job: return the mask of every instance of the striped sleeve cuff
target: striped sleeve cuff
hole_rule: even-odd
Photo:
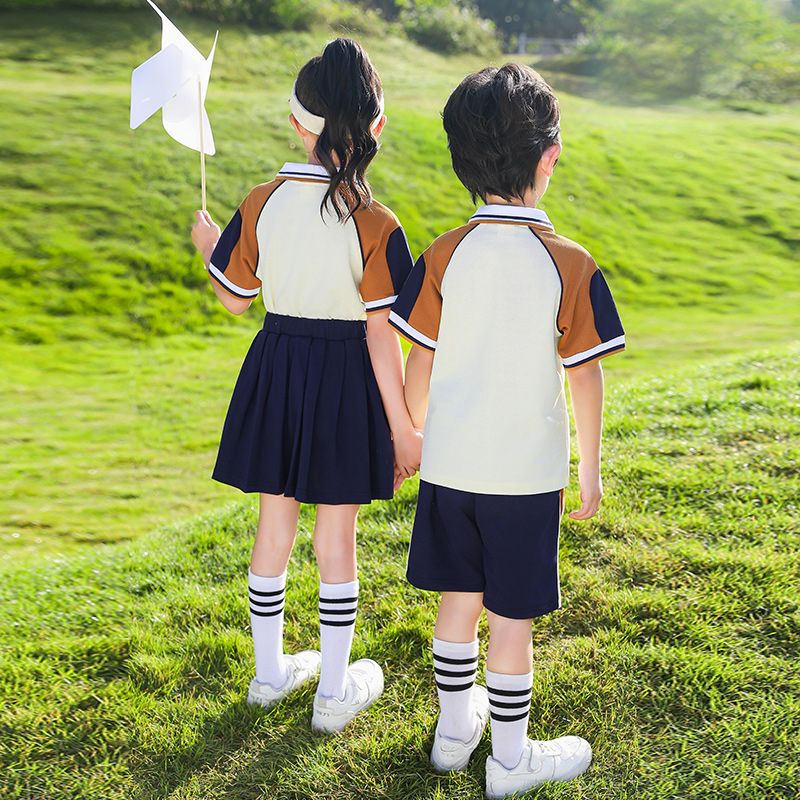
[[[366,312],[368,313],[385,309],[390,308],[397,299],[397,295],[387,297],[371,301],[365,301],[364,304]]]
[[[260,288],[248,289],[239,286],[228,279],[221,270],[220,270],[211,263],[208,266],[208,272],[220,285],[232,294],[243,299],[251,299],[257,296],[260,292]]]
[[[430,350],[435,350],[437,345],[436,341],[424,335],[409,324],[406,320],[399,316],[396,312],[392,311],[389,316],[389,323],[405,338],[413,344],[418,345]]]
[[[572,368],[580,366],[593,360],[598,359],[624,349],[625,347],[625,336],[621,335],[606,342],[603,342],[596,346],[587,350],[562,359],[562,363],[565,368]]]

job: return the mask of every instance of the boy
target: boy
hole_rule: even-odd
[[[408,561],[408,580],[417,587],[442,593],[433,642],[434,668],[441,710],[430,760],[438,771],[464,770],[491,714],[492,752],[486,763],[486,793],[489,799],[523,791],[549,780],[567,780],[586,771],[592,758],[590,744],[574,735],[543,742],[526,738],[532,683],[531,619],[560,608],[558,565],[559,524],[569,469],[569,428],[564,389],[564,367],[568,372],[578,439],[581,508],[569,516],[580,521],[595,515],[601,501],[600,450],[604,380],[599,359],[624,348],[624,332],[606,282],[590,255],[582,247],[556,234],[546,214],[536,207],[546,190],[561,151],[558,102],[549,86],[529,67],[513,64],[467,76],[449,98],[443,116],[454,170],[469,192],[485,202],[466,225],[438,237],[419,259],[393,307],[389,321],[414,344],[407,363],[406,400],[416,427],[425,426],[419,496]],[[478,656],[477,625],[483,607],[490,626],[485,687],[474,685]]]

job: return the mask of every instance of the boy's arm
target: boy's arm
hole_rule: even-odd
[[[415,428],[420,431],[424,426],[427,413],[430,381],[435,352],[414,344],[409,354],[406,366],[405,401]]]
[[[602,498],[602,483],[600,471],[604,384],[602,366],[598,359],[584,365],[567,370],[571,399],[577,434],[579,457],[579,479],[581,506],[579,510],[570,512],[569,517],[576,520],[586,520],[596,515]]]
[[[192,228],[192,240],[202,257],[207,270],[212,254],[220,237],[220,228],[215,224],[207,211],[195,211],[196,220]],[[250,307],[252,299],[239,298],[224,289],[218,282],[214,280],[209,273],[208,277],[216,296],[228,311],[236,315],[240,315]]]
[[[392,434],[396,462],[399,471],[405,477],[410,477],[419,469],[421,449],[421,436],[414,428],[404,399],[403,380],[403,362],[402,351],[398,336],[388,323],[389,309],[370,313],[367,318],[367,343],[371,362]]]

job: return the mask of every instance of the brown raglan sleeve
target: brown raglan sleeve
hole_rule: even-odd
[[[449,232],[438,238],[418,259],[393,306],[388,320],[402,336],[414,344],[433,350],[437,347],[443,305],[442,286],[444,275],[456,249],[475,226],[469,225]]]
[[[396,300],[412,269],[413,262],[405,232],[393,213],[374,201],[371,206],[356,213],[354,220],[358,233],[364,266],[360,292],[367,313],[388,309]]]
[[[235,296],[246,299],[255,298],[259,293],[262,281],[257,277],[258,257],[257,222],[263,208],[269,198],[282,181],[275,181],[254,188],[244,200],[222,233],[212,254],[208,269],[210,274],[222,287]]]
[[[577,263],[565,269],[559,269],[562,281],[562,295],[557,324],[561,335],[558,341],[558,351],[565,368],[574,368],[625,349],[625,335],[617,309],[609,287],[602,273],[590,256],[584,252]]]

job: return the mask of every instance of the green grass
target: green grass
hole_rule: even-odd
[[[542,736],[579,732],[594,744],[595,763],[587,775],[563,787],[542,789],[530,797],[632,800],[772,800],[796,797],[800,786],[800,674],[795,670],[800,619],[800,572],[796,552],[800,495],[797,348],[783,348],[647,380],[611,393],[607,443],[606,499],[601,516],[587,524],[565,521],[562,537],[564,609],[534,624],[535,669],[531,733]],[[7,798],[140,798],[249,798],[480,798],[488,739],[483,741],[466,775],[435,777],[426,761],[436,716],[428,651],[436,601],[403,583],[403,567],[414,498],[413,486],[406,486],[395,503],[375,503],[363,514],[360,541],[363,587],[355,656],[373,655],[386,667],[387,691],[380,702],[338,739],[318,738],[309,733],[310,688],[268,713],[247,707],[242,698],[252,670],[244,582],[255,515],[249,502],[114,548],[85,548],[80,554],[31,569],[7,568],[0,589],[0,768]],[[316,643],[315,572],[306,509],[290,573],[286,638],[290,650]]]
[[[196,155],[169,141],[156,119],[134,133],[127,130],[129,71],[158,48],[157,18],[146,10],[129,14],[47,13],[0,13],[0,183],[3,391],[0,395],[0,675],[0,796],[28,800],[271,798],[479,798],[487,740],[465,776],[436,778],[425,760],[436,719],[428,652],[435,600],[405,585],[402,575],[414,501],[413,483],[392,503],[376,503],[363,512],[359,547],[364,587],[355,656],[372,655],[386,667],[385,698],[340,739],[320,739],[309,734],[310,691],[265,714],[242,702],[252,668],[244,588],[255,517],[253,502],[208,479],[229,393],[259,315],[232,320],[216,305],[186,235],[198,196]],[[795,666],[800,622],[797,548],[800,444],[797,256],[798,110],[764,107],[757,116],[696,104],[686,107],[617,107],[563,93],[565,153],[545,204],[558,229],[592,250],[613,284],[629,336],[629,353],[609,361],[606,498],[600,518],[582,525],[566,520],[562,537],[564,609],[536,623],[532,735],[580,732],[595,745],[596,763],[583,779],[532,796],[601,800],[794,799],[800,790],[800,683]],[[401,215],[415,252],[470,213],[470,202],[451,174],[437,115],[449,91],[477,60],[441,58],[390,34],[362,37],[383,75],[390,121],[371,177],[377,195]],[[286,125],[286,96],[294,72],[331,34],[258,34],[224,28],[208,101],[219,152],[209,163],[210,211],[223,221],[249,187],[299,155]],[[306,508],[288,590],[287,647],[315,644],[315,573]],[[214,28],[182,18],[177,21],[207,51]]]
[[[69,551],[82,542],[109,542],[141,534],[158,523],[187,518],[237,496],[207,480],[227,399],[259,314],[232,320],[216,303],[188,239],[188,227],[199,195],[197,156],[168,139],[155,118],[134,133],[127,129],[130,69],[158,49],[158,19],[146,8],[139,14],[48,13],[46,28],[41,13],[0,13],[4,33],[0,46],[0,214],[4,229],[0,244],[1,312],[5,326],[0,355],[11,390],[0,394],[3,499],[0,508],[0,558]],[[800,171],[793,149],[800,127],[797,109],[774,109],[758,116],[699,107],[619,108],[563,93],[565,152],[545,204],[559,230],[590,248],[610,277],[630,337],[629,353],[608,365],[614,381],[661,373],[689,362],[786,342],[797,328],[800,303],[795,267],[800,233],[794,208]],[[416,253],[444,229],[463,222],[472,207],[451,173],[438,115],[448,92],[465,72],[480,65],[474,58],[442,58],[389,34],[362,37],[384,77],[389,118],[382,152],[371,173],[376,194],[400,214]],[[286,122],[286,95],[296,68],[322,45],[329,32],[271,36],[223,28],[208,104],[219,150],[209,164],[210,211],[223,222],[252,184],[270,177],[285,159],[300,157]],[[211,46],[213,26],[183,18],[179,21],[202,50]]]
[[[233,490],[211,482],[210,476],[227,398],[248,342],[240,336],[223,335],[176,338],[146,346],[129,344],[124,347],[103,341],[78,349],[63,342],[49,345],[0,347],[8,389],[0,401],[0,439],[3,443],[4,517],[0,526],[0,560],[8,563],[25,553],[64,552],[84,543],[104,544],[127,538],[163,524],[191,517],[200,511],[233,499]]]
[[[156,27],[148,15],[71,15],[58,15],[52,30],[41,31],[37,16],[5,15],[10,33],[0,46],[0,86],[8,102],[0,127],[2,212],[6,227],[0,262],[7,289],[0,301],[8,338],[2,349],[15,390],[2,398],[3,443],[12,456],[0,475],[10,487],[0,525],[6,551],[63,549],[75,541],[110,541],[149,529],[153,523],[214,506],[225,493],[205,481],[229,388],[255,319],[231,321],[215,306],[184,232],[197,194],[195,156],[165,139],[156,119],[135,134],[125,130],[128,70],[156,46]],[[608,108],[565,97],[565,133],[568,149],[546,204],[561,229],[588,244],[612,278],[634,346],[617,369],[629,373],[784,339],[798,295],[790,267],[798,236],[786,211],[798,174],[789,152],[797,116],[780,112],[756,119],[723,113]],[[401,213],[417,252],[436,234],[468,214],[467,198],[450,175],[435,113],[450,87],[471,64],[438,58],[399,40],[369,41],[392,101],[385,149],[374,170],[376,190]],[[224,30],[210,102],[220,153],[209,165],[212,208],[222,220],[235,205],[246,186],[271,173],[291,152],[282,98],[293,69],[320,43],[315,35],[257,36]],[[190,26],[196,40],[210,39],[210,28]],[[110,53],[103,45],[107,34],[118,44]],[[130,32],[140,27],[151,34],[141,39]],[[224,329],[234,338],[211,336]]]

